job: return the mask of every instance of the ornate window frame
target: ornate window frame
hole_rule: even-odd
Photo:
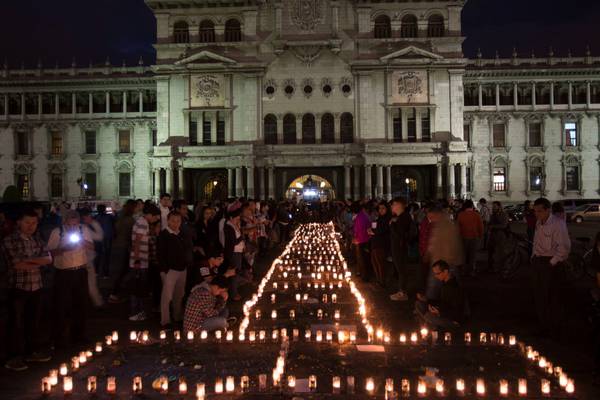
[[[18,175],[28,175],[29,191],[29,197],[21,199],[24,200],[34,200],[34,190],[33,179],[34,175],[33,172],[35,168],[33,164],[27,163],[15,163],[14,166],[14,172],[13,174],[14,184],[18,189]]]
[[[27,161],[32,160],[34,156],[33,151],[33,137],[34,139],[33,130],[33,126],[28,124],[19,123],[12,125],[13,131],[14,155],[14,159],[18,161]],[[19,135],[27,135],[27,140],[28,154],[19,154],[18,145]]]
[[[545,158],[543,154],[534,154],[527,157],[525,160],[526,177],[525,175],[526,187],[525,194],[528,196],[539,193],[541,197],[547,196],[546,184],[547,180],[546,167],[546,162]],[[541,182],[541,190],[531,190],[531,167],[541,167],[542,171]]]
[[[48,199],[53,200],[61,200],[68,197],[67,170],[66,166],[61,162],[56,162],[54,163],[50,163],[47,170],[48,176]],[[62,192],[60,196],[52,196],[52,179],[53,175],[60,175],[62,180],[61,185],[61,192]]]
[[[583,168],[583,160],[580,154],[564,154],[561,159],[562,171],[562,183],[561,194],[565,195],[570,194],[575,194],[580,196],[584,195],[585,191],[583,188],[583,182],[582,178]],[[578,190],[567,190],[567,167],[578,167]]]
[[[96,161],[88,161],[81,164],[81,178],[84,183],[85,181],[85,176],[90,173],[94,173],[96,176],[96,193],[94,198],[98,198],[99,192],[100,182],[101,180],[100,167]],[[80,187],[81,195],[83,195],[83,191]]]
[[[264,82],[263,89],[263,93],[267,98],[272,99],[276,94],[278,90],[277,80],[273,79],[269,79]],[[267,88],[269,87],[273,87],[274,89],[273,93],[269,94],[268,92],[267,94]]]
[[[510,152],[511,147],[509,131],[510,114],[494,114],[488,117],[489,141],[489,146],[488,146],[490,153],[506,153]],[[504,133],[505,147],[494,147],[493,134],[494,125],[500,123],[504,124]]]
[[[291,99],[294,95],[295,94],[297,89],[297,85],[295,79],[291,78],[288,78],[283,81],[282,85],[284,93],[285,96],[289,99]],[[293,90],[291,93],[287,93],[285,89],[289,86],[293,88]]]
[[[510,173],[511,161],[507,155],[490,155],[490,182],[489,193],[490,197],[497,197],[503,195],[510,197],[512,193],[510,186]],[[494,191],[494,168],[501,167],[505,168],[505,184],[504,191]]]
[[[315,83],[313,79],[311,78],[304,78],[301,83],[302,94],[303,94],[305,98],[309,98],[314,94],[315,88]],[[304,88],[308,86],[312,89],[309,93],[305,92]]]
[[[121,160],[116,163],[114,167],[115,175],[115,194],[116,198],[123,199],[135,198],[135,165],[133,160]],[[129,195],[121,196],[120,191],[120,173],[130,173],[130,191]]]
[[[135,133],[135,122],[130,120],[124,120],[122,121],[118,121],[113,124],[114,128],[115,141],[116,145],[114,154],[116,158],[123,159],[132,159],[135,155],[134,137]],[[119,135],[120,131],[124,131],[128,130],[130,134],[130,144],[128,153],[121,153],[119,146]]]
[[[524,149],[528,152],[534,150],[540,150],[545,152],[547,149],[546,141],[545,139],[546,125],[545,118],[541,115],[534,114],[530,114],[523,117],[525,128],[525,144]],[[540,123],[541,146],[530,146],[530,125],[533,123]]]
[[[568,113],[561,115],[560,119],[561,145],[561,149],[564,151],[576,151],[581,152],[582,150],[583,133],[582,126],[582,122],[584,115],[583,113]],[[566,146],[566,135],[565,124],[567,123],[575,123],[577,131],[577,146]]]
[[[463,123],[463,141],[468,144],[467,145],[467,149],[468,151],[472,151],[473,147],[473,132],[475,124],[475,119],[474,115],[470,114],[464,114]],[[469,126],[468,139],[464,134],[464,128],[465,124]]]
[[[101,153],[99,152],[98,141],[99,134],[101,126],[100,122],[92,121],[83,121],[79,123],[79,125],[82,145],[80,155],[82,159],[95,159],[99,158]],[[86,133],[94,131],[96,135],[96,153],[92,154],[88,154],[86,151]]]
[[[339,86],[340,91],[344,96],[345,97],[349,97],[354,93],[353,80],[351,77],[343,77],[340,79]],[[350,91],[346,92],[344,92],[343,88],[346,84],[350,87]]]
[[[46,124],[47,146],[47,151],[48,159],[56,161],[65,160],[67,157],[67,145],[66,141],[67,137],[67,125],[59,123],[50,123]],[[54,133],[58,133],[61,137],[62,147],[61,153],[56,155],[52,153],[52,141]]]
[[[334,86],[335,86],[333,82],[330,78],[324,77],[326,78],[322,78],[320,85],[321,89],[321,93],[322,93],[324,97],[328,98],[329,97],[333,94]],[[329,85],[331,89],[331,91],[329,93],[325,92],[324,87],[326,86]]]

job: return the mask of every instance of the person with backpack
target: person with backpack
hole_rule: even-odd
[[[390,232],[392,260],[398,276],[398,291],[389,296],[392,301],[407,301],[408,299],[406,292],[408,273],[407,269],[408,265],[408,250],[411,226],[413,222],[408,210],[406,200],[402,198],[394,198],[391,205],[392,217],[390,221]]]
[[[93,250],[93,239],[88,228],[80,223],[80,214],[74,210],[67,210],[63,218],[63,224],[51,232],[47,247],[53,258],[56,271],[54,285],[54,309],[55,313],[54,326],[54,346],[61,347],[65,345],[67,316],[70,316],[71,334],[71,341],[77,343],[86,343],[85,333],[88,298],[88,279],[87,275],[88,251]]]

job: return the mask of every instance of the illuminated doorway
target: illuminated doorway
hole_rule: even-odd
[[[222,174],[218,174],[211,176],[205,180],[201,187],[200,196],[200,200],[207,201],[207,202],[219,200],[223,200],[227,198],[227,193],[228,189],[227,182],[227,177]]]
[[[286,198],[297,201],[302,200],[308,202],[324,201],[335,200],[335,192],[333,187],[327,179],[317,175],[303,175],[293,180],[287,189],[285,193]]]

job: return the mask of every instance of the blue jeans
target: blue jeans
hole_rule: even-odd
[[[226,329],[228,326],[227,319],[229,315],[228,307],[224,307],[219,313],[218,315],[207,319],[200,324],[199,330],[213,331]]]
[[[130,315],[132,316],[145,311],[144,303],[143,299],[147,296],[148,292],[147,279],[148,274],[147,269],[130,269],[131,279],[130,306]]]

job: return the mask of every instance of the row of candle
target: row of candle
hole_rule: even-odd
[[[559,386],[569,393],[569,388],[574,386],[573,380],[569,378],[565,371],[560,366],[556,366],[550,361],[545,357],[542,356],[530,346],[525,346],[523,351],[528,360],[532,362],[544,372],[550,376],[554,376],[558,380]]]
[[[262,312],[259,308],[255,312],[255,319],[259,321],[262,317]],[[341,315],[340,310],[335,309],[337,310],[334,310],[333,316],[335,320],[339,320]],[[318,319],[322,320],[324,316],[324,313],[322,309],[318,309],[316,314]],[[294,309],[290,309],[289,312],[289,319],[294,320],[296,316],[296,313]],[[278,311],[276,310],[272,310],[271,313],[271,319],[275,321],[278,317]]]
[[[341,289],[343,286],[343,281],[339,281],[336,283],[331,283],[327,284],[323,282],[321,283],[316,283],[306,282],[306,289],[324,290],[329,289],[330,292],[335,288]],[[276,290],[283,289],[284,291],[290,289],[290,283],[286,281],[281,283],[276,281],[272,285],[273,289]],[[298,282],[294,282],[293,286],[296,290],[300,289],[301,284]]]
[[[221,377],[215,379],[214,393],[231,393],[236,391],[235,376],[226,376],[225,383]],[[274,388],[282,387],[282,379],[285,367],[285,362],[283,356],[279,356],[272,375],[272,384]],[[487,382],[482,378],[477,378],[475,382],[475,395],[482,397],[491,395]],[[444,379],[437,379],[432,391],[439,396],[449,395],[451,387],[446,386]],[[469,394],[465,380],[457,377],[453,388],[456,395],[463,396]],[[43,377],[41,389],[43,394],[49,394],[59,381],[50,377]],[[527,379],[522,378],[517,380],[516,393],[520,397],[526,397],[529,393],[528,383]],[[155,388],[159,393],[165,394],[169,393],[169,379],[165,376],[160,376],[157,381]],[[506,397],[512,393],[507,379],[500,379],[497,388],[499,397]],[[416,393],[419,397],[427,396],[430,389],[424,379],[419,378],[417,382]],[[365,380],[364,388],[365,392],[373,396],[376,392],[376,379],[368,376]],[[64,394],[70,394],[74,391],[73,377],[64,375],[62,385]],[[553,393],[550,381],[546,379],[541,379],[539,389],[542,396],[549,396]],[[114,395],[117,391],[117,384],[116,377],[108,376],[106,382],[106,393]],[[137,395],[143,392],[143,381],[141,376],[135,376],[132,381],[132,392]],[[96,393],[98,389],[98,380],[96,376],[87,376],[87,393]],[[411,383],[409,379],[401,379],[399,391],[403,396],[409,396],[411,392]],[[188,385],[185,377],[179,377],[176,391],[180,394],[188,394]],[[332,393],[337,394],[341,393],[342,385],[342,378],[335,375],[332,379]],[[243,392],[248,392],[250,388],[250,377],[245,375],[240,378],[239,389]],[[196,398],[202,400],[206,395],[206,383],[196,383]],[[355,376],[346,376],[346,393],[355,393]],[[386,378],[384,389],[386,396],[395,392],[394,379]],[[265,373],[258,376],[258,389],[264,392],[267,388],[267,377]],[[312,391],[317,391],[317,375],[310,375],[308,379],[308,388]],[[288,375],[286,381],[288,388],[293,391],[296,386],[297,378],[292,375]],[[575,388],[573,380],[568,379],[564,389],[568,395],[574,394]]]

